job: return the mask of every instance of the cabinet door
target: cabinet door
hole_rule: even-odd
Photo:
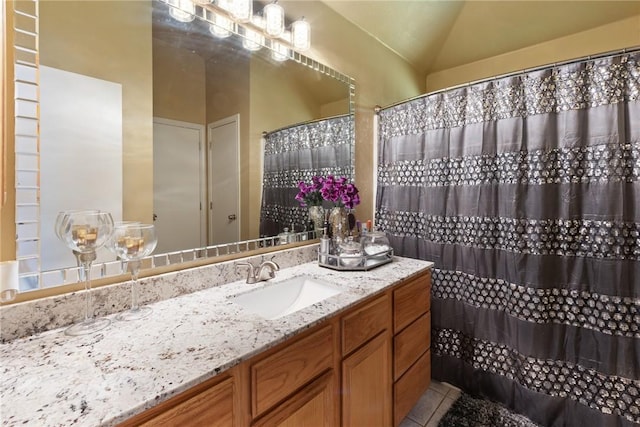
[[[156,426],[176,426],[229,427],[234,426],[233,399],[233,379],[230,378],[176,405],[171,407],[148,421],[138,425],[147,427]]]
[[[333,427],[338,424],[335,383],[335,375],[333,371],[329,371],[314,382],[306,386],[263,417],[252,423],[252,427]]]
[[[389,333],[383,332],[342,362],[343,427],[380,426],[391,426],[392,418],[391,397],[392,391],[391,368],[391,349]]]

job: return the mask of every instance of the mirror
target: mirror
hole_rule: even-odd
[[[240,36],[217,38],[210,33],[205,10],[197,6],[198,18],[184,24],[169,16],[170,5],[161,0],[129,1],[40,1],[39,6],[40,136],[40,213],[29,233],[40,233],[40,249],[17,244],[18,257],[21,261],[21,291],[77,282],[75,257],[57,240],[53,230],[56,212],[68,209],[96,208],[112,212],[115,221],[130,220],[157,224],[159,241],[152,265],[159,266],[248,249],[270,243],[259,239],[259,225],[263,151],[260,137],[267,132],[333,116],[346,115],[353,121],[353,79],[295,52],[285,61],[276,60],[266,46],[254,53],[243,48]],[[120,274],[115,257],[103,248],[95,265],[94,278]],[[21,201],[18,196],[16,223],[20,225]],[[18,225],[18,243],[28,233]],[[17,154],[16,168],[19,175],[21,165]],[[214,245],[214,250],[199,250]]]

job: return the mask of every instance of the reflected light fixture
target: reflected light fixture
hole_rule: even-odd
[[[293,21],[291,34],[294,49],[302,51],[310,49],[310,26],[308,22],[302,16],[302,19],[294,22]]]
[[[257,31],[247,28],[246,27],[244,33],[243,46],[244,48],[251,51],[256,51],[261,49],[265,42],[265,39],[263,35]]]
[[[171,8],[169,12],[172,17],[178,21],[183,22],[190,22],[194,20],[195,16],[195,7],[194,3],[190,0],[176,0],[176,6]]]
[[[224,16],[214,13],[213,15],[212,22],[209,26],[209,31],[215,36],[219,38],[225,38],[230,36],[233,31],[234,24],[232,20]]]
[[[266,5],[263,10],[263,14],[265,21],[265,30],[268,36],[277,37],[281,35],[284,31],[285,23],[284,10],[281,6],[277,4],[277,0],[272,3]]]
[[[289,53],[289,48],[285,45],[277,41],[272,41],[271,45],[272,53],[271,55],[274,60],[282,62],[288,59]]]

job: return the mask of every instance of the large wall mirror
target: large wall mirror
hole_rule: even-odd
[[[110,211],[116,221],[155,222],[159,242],[150,267],[171,264],[253,248],[266,242],[260,234],[260,218],[264,145],[263,133],[335,118],[353,120],[354,80],[299,53],[292,53],[286,59],[264,46],[259,51],[249,51],[242,46],[242,38],[236,34],[222,39],[211,34],[206,10],[198,6],[195,20],[181,23],[170,16],[170,0],[117,1],[34,1],[38,25],[25,31],[37,33],[38,71],[39,101],[39,163],[24,166],[24,147],[30,136],[16,131],[17,223],[17,256],[20,261],[21,292],[77,282],[77,261],[54,234],[55,217],[60,210],[93,208]],[[121,274],[115,256],[103,247],[94,266],[94,278]],[[353,133],[349,134],[351,149],[342,152],[353,166]]]

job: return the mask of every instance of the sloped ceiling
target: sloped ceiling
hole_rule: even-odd
[[[490,57],[600,26],[635,15],[640,14],[640,0],[624,1],[536,1],[434,0],[323,0],[326,5],[401,56],[423,75]]]

